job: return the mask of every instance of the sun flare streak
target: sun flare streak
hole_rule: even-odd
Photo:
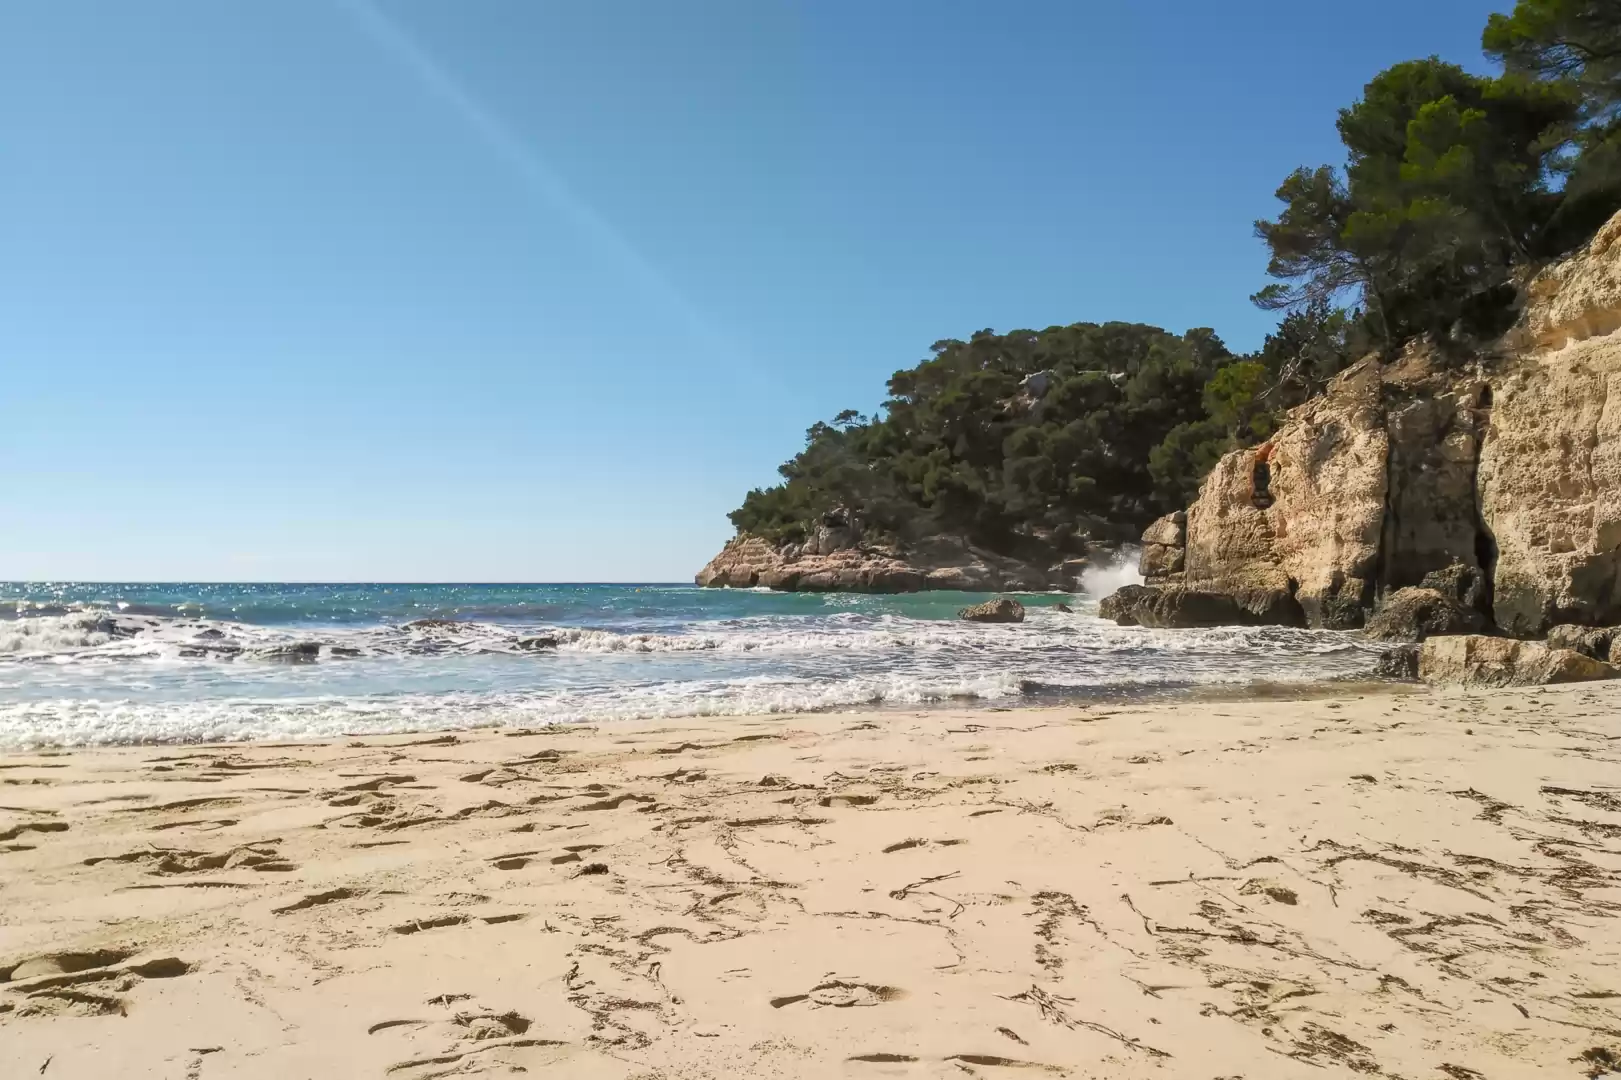
[[[447,106],[494,152],[516,170],[529,186],[626,276],[679,316],[699,339],[712,346],[724,346],[723,338],[678,288],[611,223],[571,189],[567,183],[511,125],[477,99],[437,58],[397,21],[370,0],[336,0],[369,41],[400,64],[430,96]]]

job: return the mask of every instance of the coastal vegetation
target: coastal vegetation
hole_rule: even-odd
[[[1533,270],[1586,241],[1621,205],[1621,5],[1612,0],[1520,0],[1510,13],[1491,16],[1481,42],[1497,73],[1479,75],[1433,57],[1399,63],[1376,75],[1336,122],[1346,155],[1342,164],[1300,167],[1278,186],[1279,214],[1256,223],[1273,281],[1252,298],[1282,320],[1258,351],[1234,354],[1210,328],[1178,334],[1140,324],[1084,323],[939,341],[928,359],[892,375],[881,411],[868,417],[848,410],[809,429],[805,449],[779,468],[783,482],[750,492],[730,518],[738,531],[781,543],[802,539],[827,512],[844,507],[871,533],[903,542],[945,532],[1003,551],[1034,535],[1058,547],[1114,527],[1137,527],[1190,501],[1208,470],[1230,448],[1265,441],[1285,411],[1312,396],[1352,360],[1374,352],[1390,357],[1414,339],[1431,340],[1443,355],[1496,335],[1514,319],[1520,285]]]

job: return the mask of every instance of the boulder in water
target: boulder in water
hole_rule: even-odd
[[[966,621],[988,623],[1022,623],[1025,617],[1025,609],[1019,602],[1004,597],[959,610],[958,618]]]
[[[1099,615],[1125,626],[1137,625],[1158,628],[1188,628],[1227,625],[1267,625],[1300,626],[1304,621],[1300,608],[1286,591],[1265,589],[1221,593],[1176,586],[1154,586],[1132,585],[1121,589],[1100,603]]]
[[[445,618],[425,618],[404,624],[404,630],[451,629],[458,629],[470,625],[461,621]]]

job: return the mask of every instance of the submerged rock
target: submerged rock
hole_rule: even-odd
[[[226,642],[207,641],[199,643],[184,645],[178,649],[178,656],[185,658],[213,657],[225,659],[233,659],[244,651],[242,645]]]
[[[473,624],[448,618],[425,618],[404,624],[403,629],[410,630],[428,630],[432,629],[449,630],[464,628]]]
[[[269,647],[255,652],[254,656],[260,659],[286,663],[305,663],[318,661],[321,645],[315,642],[300,642],[285,645]]]
[[[1427,682],[1491,687],[1536,685],[1609,679],[1621,675],[1621,669],[1572,650],[1552,647],[1545,643],[1475,635],[1434,637],[1425,641],[1420,649],[1419,674]]]
[[[1014,600],[1004,597],[962,609],[958,614],[959,619],[972,622],[995,623],[1022,623],[1025,618],[1025,610],[1022,604]]]

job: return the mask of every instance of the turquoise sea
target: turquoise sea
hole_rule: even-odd
[[[1349,635],[1271,628],[1165,631],[1123,628],[1095,618],[1095,596],[1024,595],[1030,617],[1021,625],[981,626],[955,620],[957,609],[984,596],[941,592],[886,596],[699,589],[690,585],[400,584],[210,584],[0,583],[0,746],[302,738],[408,730],[860,708],[998,705],[1179,692],[1196,687],[1269,681],[1311,681],[1370,672],[1376,653]],[[1117,572],[1087,583],[1102,596],[1131,575]]]

